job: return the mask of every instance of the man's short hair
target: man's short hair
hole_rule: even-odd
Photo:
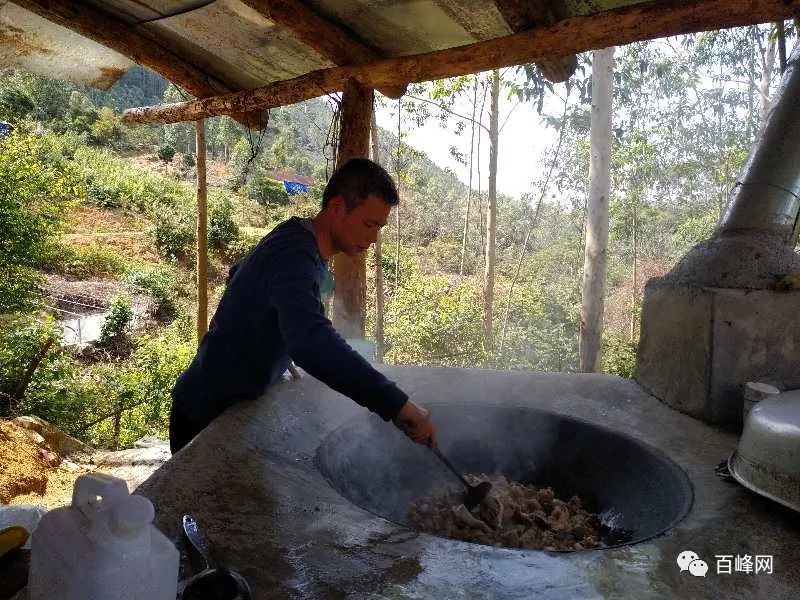
[[[331,198],[341,195],[349,212],[362,204],[370,194],[378,196],[391,207],[399,204],[399,195],[394,182],[386,170],[376,163],[366,158],[354,158],[347,161],[336,170],[328,182],[323,193],[322,202],[322,210],[326,208]]]

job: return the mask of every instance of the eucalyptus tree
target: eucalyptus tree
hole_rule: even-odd
[[[615,47],[594,51],[592,62],[592,105],[590,138],[591,154],[589,171],[590,189],[587,206],[586,237],[579,349],[581,371],[593,372],[599,369],[602,334],[608,235],[608,208],[611,180],[610,168],[613,84],[613,59]]]

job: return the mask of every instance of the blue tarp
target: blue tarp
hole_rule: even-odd
[[[303,193],[308,191],[308,185],[299,182],[293,181],[284,180],[283,182],[286,192],[290,195],[294,195],[299,193]]]
[[[13,129],[13,125],[9,123],[4,121],[0,121],[0,139],[4,139],[10,134]]]

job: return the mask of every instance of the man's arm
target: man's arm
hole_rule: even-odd
[[[274,261],[275,268],[270,279],[271,287],[270,307],[276,310],[279,327],[291,358],[303,369],[332,388],[379,415],[387,421],[395,418],[408,400],[408,396],[347,344],[334,328],[322,311],[314,289],[315,284],[314,277],[315,262],[312,256],[303,250],[296,254],[292,252],[291,259]]]

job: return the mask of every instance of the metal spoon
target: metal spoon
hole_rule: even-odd
[[[249,585],[242,575],[237,572],[227,568],[214,566],[210,553],[205,540],[201,534],[196,521],[191,515],[185,514],[182,520],[184,532],[192,545],[202,557],[206,564],[204,570],[187,580],[180,595],[180,600],[251,600],[251,595]]]
[[[432,447],[431,449],[439,458],[460,480],[467,489],[465,494],[463,503],[469,511],[471,510],[483,501],[490,491],[492,486],[490,482],[484,481],[475,486],[471,485],[440,451],[438,447]]]

